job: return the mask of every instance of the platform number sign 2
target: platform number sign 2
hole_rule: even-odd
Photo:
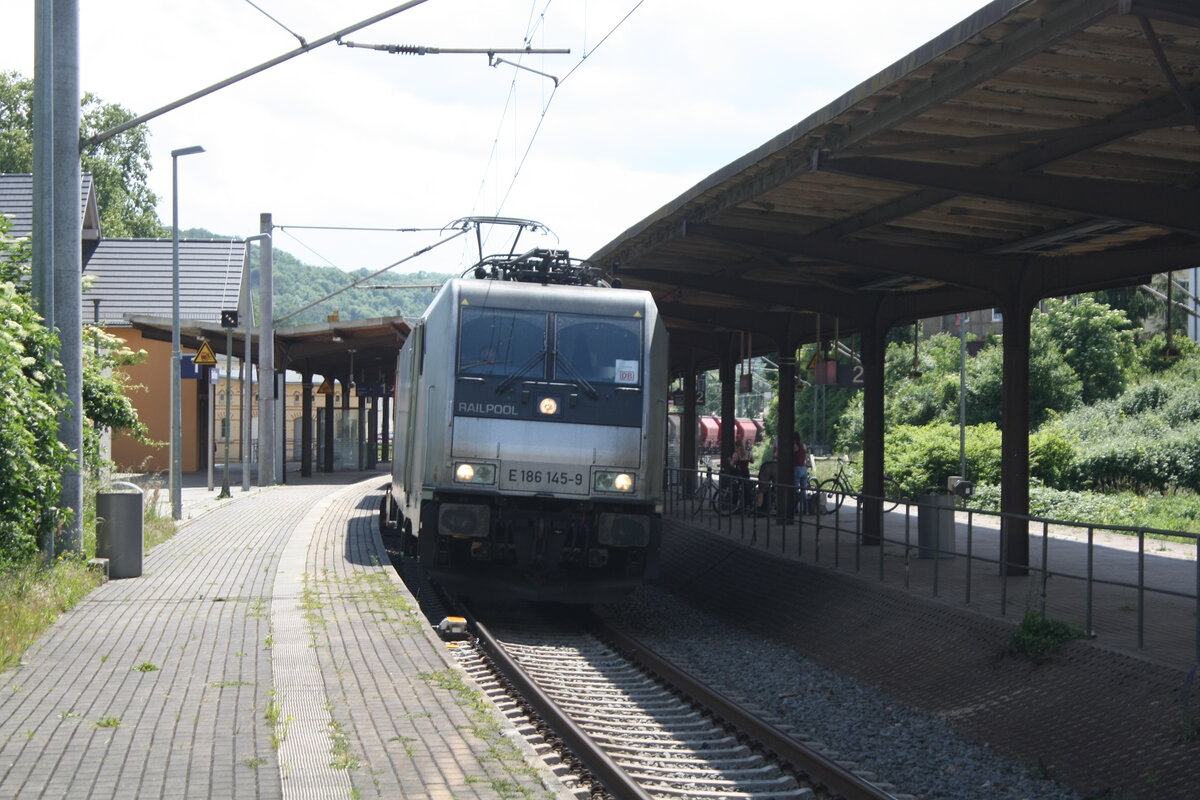
[[[863,365],[859,364],[838,364],[837,371],[837,385],[847,388],[854,389],[864,389]]]

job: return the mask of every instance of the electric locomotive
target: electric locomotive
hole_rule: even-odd
[[[661,534],[667,374],[667,335],[650,293],[615,288],[591,267],[558,250],[533,250],[522,255],[485,258],[475,269],[475,278],[452,279],[442,287],[408,337],[398,357],[395,393],[393,480],[380,508],[381,528],[400,535],[406,555],[417,558],[430,575],[454,594],[569,603],[607,603],[629,592],[657,569]]]

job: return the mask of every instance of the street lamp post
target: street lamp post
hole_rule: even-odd
[[[181,471],[181,432],[182,426],[181,391],[180,289],[177,161],[179,157],[204,152],[204,147],[192,146],[171,151],[172,163],[172,343],[171,366],[171,431],[169,476],[172,516],[173,520],[180,520],[182,516]]]

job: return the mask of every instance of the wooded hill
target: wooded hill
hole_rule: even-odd
[[[281,322],[279,327],[292,327],[324,322],[335,312],[342,321],[397,316],[421,316],[437,289],[423,288],[376,289],[365,286],[419,286],[440,285],[456,274],[419,271],[406,273],[386,272],[358,287],[342,292],[334,297]],[[349,272],[330,266],[307,265],[285,250],[273,248],[274,316],[280,318],[323,298],[369,275],[371,271],[364,268]],[[253,300],[257,306],[259,295],[259,248],[254,247],[251,254],[251,285]],[[181,231],[181,238],[233,238],[217,235],[201,227]]]

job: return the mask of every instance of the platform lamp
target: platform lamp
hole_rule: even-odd
[[[198,145],[171,151],[172,163],[172,343],[171,366],[171,431],[169,477],[172,514],[174,520],[182,519],[181,465],[181,430],[182,426],[181,395],[180,290],[177,162],[179,157],[204,152],[204,148]]]

